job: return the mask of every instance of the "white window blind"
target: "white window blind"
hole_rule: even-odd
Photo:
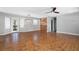
[[[10,17],[5,17],[5,29],[10,29]]]

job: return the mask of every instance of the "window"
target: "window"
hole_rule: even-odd
[[[24,25],[31,26],[32,24],[32,20],[26,20],[26,24]]]
[[[38,20],[33,20],[33,25],[38,25]]]
[[[24,26],[24,18],[21,18],[20,21],[20,27],[23,28]]]
[[[10,17],[5,17],[5,29],[10,29]]]

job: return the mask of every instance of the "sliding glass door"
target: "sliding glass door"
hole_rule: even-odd
[[[11,17],[11,32],[19,32],[19,24],[20,20],[19,22],[19,17]]]

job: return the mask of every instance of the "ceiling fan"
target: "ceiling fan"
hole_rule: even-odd
[[[59,12],[57,10],[56,12],[57,8],[55,7],[51,7],[51,11],[45,13],[53,13],[51,12],[59,14]]]

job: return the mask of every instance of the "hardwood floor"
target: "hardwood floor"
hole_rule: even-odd
[[[0,50],[3,51],[79,51],[79,36],[75,36],[62,34],[58,33],[50,33],[49,31],[49,33],[42,31],[36,31],[32,32],[28,32],[24,33],[26,32],[22,33],[24,32],[18,33],[13,33],[8,35],[2,36],[0,36]]]

